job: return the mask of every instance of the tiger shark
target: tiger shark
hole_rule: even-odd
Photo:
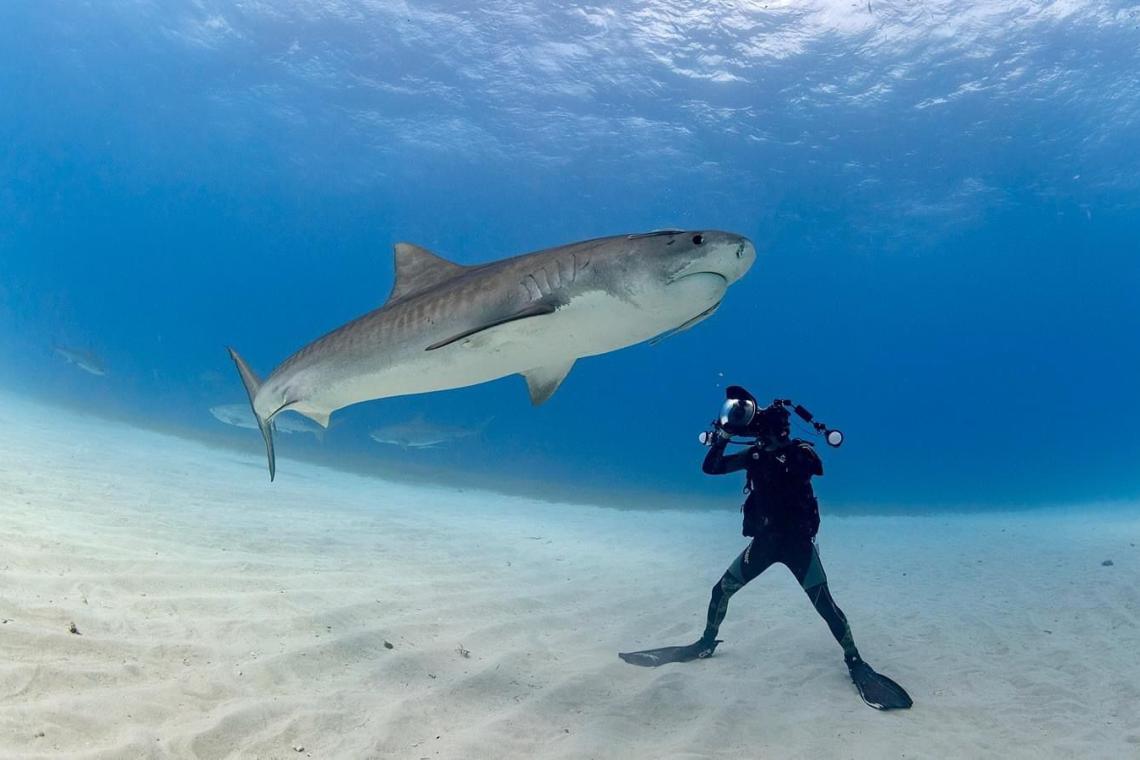
[[[69,363],[90,374],[104,377],[107,373],[106,367],[102,359],[92,351],[59,345],[53,345],[53,351]]]
[[[577,359],[606,353],[687,329],[714,314],[730,286],[746,273],[757,257],[753,244],[744,236],[720,231],[657,230],[652,232],[598,238],[475,265],[461,266],[412,243],[395,244],[395,281],[385,304],[300,348],[262,381],[232,347],[227,349],[238,370],[265,443],[271,481],[276,477],[272,421],[281,411],[292,410],[327,428],[332,411],[368,400],[466,387],[514,374],[524,375],[533,405],[544,403],[558,389]]]
[[[370,431],[369,436],[378,443],[397,446],[405,450],[418,450],[435,448],[452,444],[462,439],[480,435],[489,423],[489,419],[474,427],[467,427],[437,424],[429,422],[420,414],[412,419],[404,422],[381,426]]]
[[[247,403],[227,404],[211,406],[208,411],[214,418],[223,423],[236,427],[250,429],[259,429],[257,422]],[[308,420],[283,415],[279,415],[272,421],[275,432],[287,434],[300,433],[311,433],[319,442],[324,443],[325,429],[316,425]]]

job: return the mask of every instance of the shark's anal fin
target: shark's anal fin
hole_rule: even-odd
[[[438,349],[500,325],[533,317],[551,314],[557,309],[554,305],[542,302],[532,304],[521,310],[501,318],[493,320],[431,344],[425,350],[430,351]]]
[[[465,271],[466,267],[447,260],[419,246],[401,242],[394,245],[395,257],[395,281],[387,302],[397,300],[432,287],[446,280],[459,275]]]
[[[523,373],[527,383],[532,403],[536,406],[541,404],[551,397],[571,370],[575,360],[571,359],[562,364],[536,368]]]

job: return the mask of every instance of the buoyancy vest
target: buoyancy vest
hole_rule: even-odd
[[[743,518],[742,534],[752,538],[762,531],[775,532],[811,538],[817,534],[820,520],[817,501],[811,483],[811,476],[823,474],[822,463],[812,444],[794,438],[787,447],[768,452],[758,447],[752,447],[748,454],[746,500],[742,506]]]

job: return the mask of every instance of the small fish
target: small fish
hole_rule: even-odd
[[[420,415],[409,421],[380,427],[370,431],[370,437],[379,443],[397,446],[406,449],[426,449],[450,444],[460,439],[480,435],[490,421],[489,420],[474,428],[440,425],[428,422]]]
[[[82,370],[96,376],[105,376],[107,372],[104,362],[98,355],[89,350],[71,348],[55,344],[53,351],[67,361]]]
[[[237,427],[258,430],[258,425],[253,413],[248,404],[241,403],[212,406],[209,410],[212,416],[226,424]],[[298,433],[308,433],[314,435],[318,440],[323,442],[325,430],[317,425],[297,416],[290,415],[276,417],[273,423],[276,431],[287,434]]]

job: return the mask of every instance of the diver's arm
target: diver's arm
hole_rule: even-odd
[[[714,434],[713,441],[702,465],[703,472],[710,475],[723,474],[745,469],[749,460],[748,450],[726,456],[724,452],[729,438]]]
[[[814,476],[822,476],[823,472],[822,461],[811,445],[801,441],[797,442],[793,450],[796,468],[804,479],[807,480]]]

